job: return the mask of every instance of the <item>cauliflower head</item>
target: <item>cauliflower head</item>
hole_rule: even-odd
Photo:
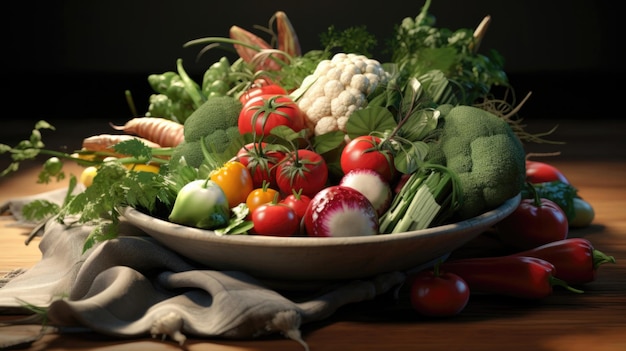
[[[294,92],[292,96],[300,96],[297,103],[306,116],[307,127],[313,131],[315,135],[319,135],[338,130],[345,132],[345,126],[350,115],[355,111],[367,105],[367,96],[379,86],[388,82],[390,75],[383,68],[380,62],[362,55],[347,53],[337,53],[330,59],[321,61],[314,72],[303,80],[301,87]]]

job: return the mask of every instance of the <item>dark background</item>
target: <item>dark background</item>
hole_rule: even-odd
[[[285,11],[294,25],[304,51],[319,47],[319,35],[332,24],[340,29],[363,24],[379,38],[381,44],[390,36],[394,25],[406,17],[415,17],[425,2],[388,0],[371,3],[360,1],[317,0],[309,2],[291,1],[214,1],[186,0],[166,1],[100,0],[90,1],[68,0],[63,1],[13,1],[5,3],[3,56],[5,97],[5,111],[10,106],[17,114],[5,115],[4,121],[18,119],[25,121],[70,119],[84,122],[101,118],[118,124],[132,116],[124,95],[125,89],[132,92],[139,112],[146,112],[148,98],[152,91],[147,82],[147,75],[175,69],[175,60],[182,57],[186,68],[196,80],[225,51],[217,50],[197,61],[201,47],[182,48],[186,41],[208,36],[228,36],[228,28],[234,24],[249,30],[256,24],[265,25],[276,9]],[[496,49],[506,58],[505,69],[519,97],[532,91],[532,97],[521,111],[525,118],[622,118],[614,108],[623,98],[624,65],[617,52],[623,50],[624,40],[616,1],[568,0],[538,1],[464,0],[433,0],[430,10],[437,18],[437,26],[453,29],[475,28],[485,15],[492,15],[492,23],[480,50]]]

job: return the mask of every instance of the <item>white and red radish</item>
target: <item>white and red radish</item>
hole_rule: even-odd
[[[378,234],[379,223],[376,210],[372,204],[360,191],[346,186],[334,185],[323,189],[314,196],[308,206],[303,220],[307,236],[320,237],[344,237],[374,235]]]
[[[340,181],[339,185],[351,187],[359,191],[371,202],[379,216],[383,214],[389,207],[392,199],[392,192],[390,184],[377,172],[371,169],[353,169],[344,175]]]

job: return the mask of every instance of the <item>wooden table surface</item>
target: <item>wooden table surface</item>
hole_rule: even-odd
[[[626,146],[626,123],[614,121],[609,123],[593,122],[558,121],[559,127],[551,139],[566,141],[565,145],[530,145],[529,152],[561,151],[561,155],[546,160],[562,170],[579,192],[595,209],[596,216],[591,226],[570,231],[570,237],[583,237],[589,239],[597,249],[615,257],[617,263],[600,266],[597,280],[583,286],[584,294],[576,294],[556,288],[553,295],[541,301],[526,301],[495,296],[473,295],[461,315],[449,318],[428,318],[417,315],[409,307],[402,293],[397,301],[391,296],[384,295],[372,301],[345,306],[327,320],[302,326],[303,337],[312,351],[335,350],[441,350],[486,351],[490,350],[611,351],[626,350],[626,168],[624,163]],[[175,350],[180,348],[170,341],[164,342],[147,337],[139,340],[118,340],[95,334],[49,335],[33,344],[32,350]],[[23,243],[29,231],[25,228],[6,226],[12,223],[10,216],[2,216],[0,223],[0,276],[13,269],[31,267],[40,257],[37,238],[27,246]],[[252,341],[234,341],[215,339],[187,339],[185,350],[303,350],[302,346],[279,335]],[[36,193],[65,185],[61,183],[46,186],[34,184],[38,168],[21,170],[17,175],[0,180],[0,203],[12,197]],[[486,236],[481,236],[458,250],[461,254],[478,250],[499,250]],[[543,126],[550,122],[528,122]],[[76,173],[80,168],[72,167]],[[5,320],[12,316],[1,316]]]

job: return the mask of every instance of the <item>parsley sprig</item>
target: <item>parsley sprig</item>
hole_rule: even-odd
[[[155,211],[159,205],[169,206],[173,202],[180,187],[198,174],[193,171],[182,169],[175,172],[167,172],[168,166],[166,158],[161,157],[171,155],[173,148],[152,148],[137,139],[127,140],[114,145],[113,150],[96,152],[79,150],[71,154],[59,151],[46,149],[45,144],[42,139],[42,130],[55,130],[54,126],[45,121],[39,121],[35,125],[28,139],[23,140],[14,146],[0,144],[0,154],[9,154],[12,160],[11,164],[1,173],[0,177],[18,170],[21,162],[38,158],[42,155],[52,156],[44,163],[36,182],[46,184],[54,180],[59,181],[66,177],[61,160],[72,161],[84,166],[98,166],[98,171],[91,185],[84,190],[74,194],[77,186],[77,178],[71,174],[66,196],[61,205],[42,199],[32,201],[23,207],[23,216],[29,220],[40,221],[56,215],[56,220],[62,223],[90,224],[94,228],[83,246],[85,251],[98,242],[117,237],[119,233],[119,210],[126,205],[143,209],[148,212]],[[129,170],[128,165],[150,163],[161,163],[161,173]],[[115,154],[116,158],[106,158]]]

